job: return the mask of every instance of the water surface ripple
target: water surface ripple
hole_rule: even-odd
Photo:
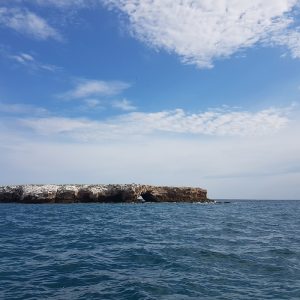
[[[300,300],[300,201],[238,201],[227,204],[218,205],[182,204],[80,204],[58,205],[28,205],[6,204],[0,205],[0,299],[171,299],[290,299]]]

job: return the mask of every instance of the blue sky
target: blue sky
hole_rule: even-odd
[[[138,183],[199,186],[207,188],[211,197],[222,198],[300,199],[300,141],[299,137],[300,53],[300,0],[255,0],[251,1],[221,0],[150,0],[139,1],[127,0],[1,0],[0,8],[0,184],[45,183]]]

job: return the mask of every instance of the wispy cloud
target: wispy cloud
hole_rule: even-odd
[[[293,58],[300,58],[300,29],[296,30],[287,30],[284,32],[280,34],[278,34],[272,37],[269,42],[274,44],[275,45],[287,46],[289,50],[292,57]]]
[[[87,98],[89,99],[84,99],[84,104],[85,102],[86,106],[93,109],[94,108],[101,107],[103,105],[102,101],[98,100],[99,99]]]
[[[17,55],[12,55],[11,58],[12,58],[18,62],[22,64],[26,64],[26,63],[35,61],[35,59],[30,55],[25,53],[21,53]]]
[[[33,129],[39,133],[48,135],[55,134],[67,133],[79,131],[88,131],[93,128],[93,122],[88,120],[82,119],[59,117],[47,117],[49,118],[29,119],[24,119],[20,121],[21,124]]]
[[[136,110],[137,108],[137,107],[133,105],[131,101],[124,99],[123,100],[119,100],[113,101],[112,106],[116,108],[120,109],[124,111],[129,111]]]
[[[222,0],[193,1],[187,0],[104,0],[105,4],[112,8],[117,8],[127,16],[131,33],[140,40],[155,48],[163,49],[179,55],[184,63],[195,64],[202,69],[212,67],[215,60],[228,57],[242,50],[258,44],[271,46],[276,45],[286,46],[291,52],[293,57],[299,58],[299,36],[300,28],[295,25],[296,17],[299,10],[299,0],[275,0],[271,1],[261,0],[248,1]]]
[[[26,9],[16,8],[0,7],[0,26],[8,27],[22,34],[24,34],[36,39],[42,40],[53,39],[61,41],[62,37],[58,31],[48,24],[46,20],[32,12]]]
[[[112,108],[125,111],[129,111],[136,110],[136,107],[132,104],[133,103],[125,98],[121,100],[115,99],[116,97],[120,97],[124,91],[131,87],[129,83],[121,81],[107,81],[99,80],[77,79],[73,88],[68,91],[58,95],[59,99],[70,100],[79,100],[82,104],[78,107],[83,110],[98,109]]]
[[[9,58],[22,65],[30,69],[31,70],[43,70],[53,72],[62,69],[54,65],[49,64],[45,64],[38,61],[30,54],[26,53],[17,53],[19,54],[9,55],[8,56]]]
[[[11,114],[16,114],[20,115],[26,114],[31,116],[34,115],[42,116],[48,114],[48,110],[44,108],[35,106],[33,105],[23,104],[17,103],[11,104],[13,103],[8,103],[0,102],[0,113]]]
[[[80,79],[74,88],[60,95],[61,98],[70,99],[83,99],[91,97],[100,96],[110,96],[117,95],[121,93],[130,87],[130,84],[125,82],[119,81],[108,81],[96,80],[92,80]]]
[[[84,7],[98,3],[100,3],[100,1],[96,0],[30,0],[30,1],[39,5],[46,6],[55,6],[59,8],[63,8]]]
[[[262,136],[272,134],[285,127],[289,121],[286,109],[279,109],[272,108],[256,112],[221,110],[203,112],[198,114],[191,114],[187,113],[181,109],[151,113],[136,112],[123,115],[104,121],[100,121],[85,119],[63,118],[56,117],[44,118],[27,118],[20,121],[22,125],[35,131],[43,135],[64,133],[75,139],[84,141],[93,140],[111,139],[134,136],[141,136],[157,134],[172,134],[222,136]]]

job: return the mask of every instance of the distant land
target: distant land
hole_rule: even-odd
[[[88,185],[75,184],[61,185],[52,184],[38,185],[29,184],[31,185],[18,185],[0,186],[0,203],[34,203],[38,204],[47,203],[129,203],[152,202],[215,202],[207,198],[207,190],[201,188],[189,187],[151,186],[153,185],[131,184],[110,184],[106,185],[102,184]]]

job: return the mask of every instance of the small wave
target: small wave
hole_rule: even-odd
[[[259,203],[246,201],[223,205],[173,204],[129,205],[77,205],[63,206],[5,205],[0,208],[0,298],[6,299],[173,299],[298,299],[300,287],[299,277],[300,265],[299,241],[300,229],[297,212],[298,202],[285,202],[285,218],[281,217],[270,203]]]

